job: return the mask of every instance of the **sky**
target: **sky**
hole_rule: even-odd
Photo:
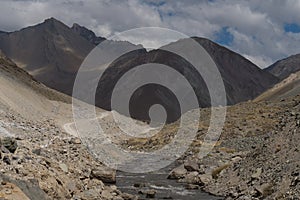
[[[0,0],[0,30],[5,31],[14,31],[27,26],[39,23],[50,17],[54,17],[70,26],[76,22],[92,30],[99,36],[108,37],[120,32],[135,28],[156,26],[155,27],[168,28],[180,32],[189,36],[196,36],[208,38],[237,52],[244,56],[260,67],[263,68],[278,60],[294,54],[300,53],[300,0],[294,0],[206,0],[208,1],[200,0]]]

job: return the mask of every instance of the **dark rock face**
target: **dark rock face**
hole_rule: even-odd
[[[97,45],[101,43],[101,42],[105,40],[105,38],[101,37],[97,37],[95,33],[92,31],[76,23],[75,22],[71,28],[73,31],[87,40],[92,44]]]
[[[280,80],[282,80],[288,77],[291,74],[300,71],[300,54],[297,54],[284,59],[278,61],[267,68],[266,67],[265,71],[269,72],[274,75],[280,78]]]
[[[72,94],[73,85],[78,69],[85,57],[103,38],[99,38],[91,31],[76,24],[71,28],[67,26],[55,19],[51,18],[38,25],[26,28],[16,32],[10,33],[0,33],[0,49],[8,56],[33,76],[34,78],[48,86],[69,95]],[[207,107],[211,106],[209,93],[206,85],[202,78],[188,61],[169,52],[161,50],[155,50],[148,52],[143,48],[120,57],[105,71],[103,76],[98,85],[96,97],[96,105],[107,110],[111,110],[111,96],[113,89],[119,78],[129,70],[139,65],[149,63],[158,63],[166,65],[176,70],[183,75],[189,82],[195,91],[200,107]],[[252,63],[240,55],[233,52],[206,39],[200,38],[194,38],[198,43],[202,45],[211,56],[218,68],[222,76],[227,94],[227,101],[229,105],[252,99],[271,87],[278,81],[276,77],[260,69]],[[167,112],[167,121],[171,122],[178,119],[181,115],[180,106],[175,96],[168,88],[153,84],[149,84],[136,90],[130,101],[130,114],[134,118],[146,121],[150,119],[148,112],[150,107],[154,104],[159,104],[164,106]],[[132,44],[124,42],[114,42],[118,45],[126,45],[119,48],[125,48]],[[185,101],[189,101],[189,96],[187,93]],[[184,112],[194,108],[189,108],[182,112]]]
[[[199,42],[211,56],[216,64],[222,76],[225,86],[227,94],[228,104],[234,104],[240,102],[249,100],[254,98],[278,82],[277,78],[265,72],[249,61],[240,55],[228,49],[210,41],[206,39],[200,38],[195,38],[197,42]]]
[[[96,105],[105,109],[110,110],[112,93],[116,83],[126,72],[140,65],[150,63],[157,63],[169,66],[183,75],[189,82],[193,88],[197,96],[200,107],[210,107],[211,103],[210,96],[206,84],[201,76],[188,61],[181,57],[170,52],[159,49],[148,52],[140,50],[126,54],[115,61],[103,75],[98,87],[96,98]],[[194,38],[196,42],[202,45],[211,56],[220,72],[226,89],[228,106],[230,105],[253,99],[257,96],[277,83],[278,79],[272,75],[260,69],[252,63],[238,54],[235,53],[206,39],[200,38]],[[130,102],[130,112],[132,117],[146,121],[150,119],[148,112],[151,105],[158,104],[163,105],[168,115],[167,122],[171,122],[177,120],[180,116],[181,112],[179,103],[173,93],[167,90],[167,88],[160,87],[154,84],[151,84],[140,88],[132,95]],[[163,75],[157,74],[162,78],[172,80],[173,77],[163,77]],[[189,101],[190,95],[186,95],[185,101]],[[180,89],[181,83],[176,83]],[[125,86],[131,85],[129,81]],[[183,110],[184,113],[189,110]]]

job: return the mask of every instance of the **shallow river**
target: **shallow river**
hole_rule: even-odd
[[[140,196],[140,199],[146,199],[144,194],[139,194],[139,191],[155,190],[157,192],[154,199],[165,199],[188,200],[220,200],[224,198],[212,196],[200,190],[189,190],[185,189],[186,184],[181,183],[177,183],[175,180],[171,180],[167,179],[168,174],[174,167],[174,165],[161,170],[160,171],[146,174],[133,174],[122,172],[118,172],[117,179],[117,185],[120,190],[127,193],[138,195]],[[134,187],[135,184],[141,184],[145,187]]]

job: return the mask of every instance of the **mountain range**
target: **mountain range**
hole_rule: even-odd
[[[0,32],[0,49],[20,67],[26,71],[37,80],[49,87],[68,95],[72,95],[74,81],[78,70],[82,62],[92,49],[106,39],[102,37],[97,37],[95,33],[88,29],[75,23],[71,28],[56,19],[50,18],[39,24],[32,26],[13,32]],[[279,61],[264,71],[242,56],[205,38],[195,37],[193,39],[204,47],[216,64],[221,74],[225,86],[228,105],[232,105],[241,102],[253,99],[272,87],[281,80],[286,77],[292,72],[297,71],[299,65],[292,64],[298,62],[299,56],[294,56],[291,62]],[[170,53],[160,49],[147,51],[141,47],[138,51],[134,51],[124,55],[114,61],[105,72],[98,85],[96,96],[96,105],[107,110],[111,110],[111,97],[112,91],[116,83],[124,73],[138,65],[149,63],[159,63],[167,65],[178,71],[186,77],[196,92],[200,107],[210,107],[210,97],[206,85],[201,76],[194,71],[190,63],[183,59]],[[149,119],[148,108],[154,104],[162,104],[166,108],[168,116],[168,121],[172,122],[180,117],[180,107],[175,97],[168,89],[154,85],[148,85],[138,89],[133,95],[130,101],[130,112],[131,116],[137,119],[148,121]],[[124,48],[136,45],[127,42],[123,42],[111,41]],[[283,67],[287,65],[294,65],[287,70]]]

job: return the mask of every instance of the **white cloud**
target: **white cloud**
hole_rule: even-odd
[[[252,56],[244,54],[243,56],[254,63],[258,66],[262,68],[266,66],[268,66],[272,64],[273,62],[270,58],[262,56]]]
[[[156,26],[174,29],[190,36],[195,36],[206,37],[210,39],[215,39],[216,33],[224,27],[229,27],[228,31],[234,36],[230,48],[245,56],[253,62],[262,67],[264,67],[277,60],[292,54],[300,53],[300,34],[290,33],[286,33],[283,28],[285,23],[300,23],[300,1],[296,0],[288,0],[284,1],[278,0],[254,0],[250,1],[244,0],[237,1],[233,0],[213,1],[185,0],[186,1],[164,0],[105,0],[101,1],[91,0],[13,0],[2,0],[0,8],[0,29],[10,31],[38,23],[49,17],[54,17],[62,21],[70,26],[75,22],[94,30],[99,35],[108,37],[116,33],[130,29],[148,26]],[[148,37],[146,42],[156,44],[157,42],[150,41]]]

